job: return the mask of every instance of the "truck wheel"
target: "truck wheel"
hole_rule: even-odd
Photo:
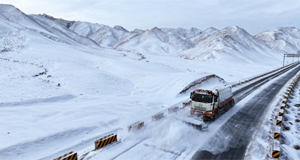
[[[217,109],[214,114],[212,118],[210,119],[213,121],[215,121],[216,120],[218,115],[219,115],[219,113],[218,109]]]
[[[225,112],[226,112],[231,108],[229,103],[225,105]]]
[[[232,108],[235,104],[235,101],[233,99],[231,102],[231,106]]]

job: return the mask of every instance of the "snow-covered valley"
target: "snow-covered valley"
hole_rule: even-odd
[[[185,87],[195,80],[213,74],[221,77],[224,81],[217,78],[205,82],[197,87],[208,88],[213,88],[219,85],[230,84],[274,69],[282,66],[282,57],[284,53],[295,52],[300,49],[300,30],[296,28],[282,28],[265,32],[255,36],[249,34],[243,29],[236,26],[229,27],[219,30],[211,28],[202,31],[195,28],[189,29],[155,28],[148,30],[139,30],[129,31],[120,26],[111,27],[104,25],[58,19],[45,15],[27,15],[11,5],[0,5],[0,127],[0,159],[41,159],[51,155],[58,156],[71,146],[77,145],[113,130],[126,129],[129,124],[148,117],[173,105],[184,101],[189,97],[189,93],[179,94]],[[182,126],[174,130],[181,131],[187,126]],[[285,31],[276,37],[278,30]],[[127,135],[123,134],[119,137],[125,139]],[[194,141],[192,137],[186,141]],[[176,124],[175,128],[181,126]],[[291,59],[286,60],[291,63]]]

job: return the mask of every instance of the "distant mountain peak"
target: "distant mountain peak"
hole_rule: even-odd
[[[0,4],[1,7],[9,7],[16,8],[16,7],[10,4]]]
[[[244,34],[250,35],[247,31],[242,28],[241,28],[237,26],[229,26],[219,31],[221,32],[221,33],[230,35],[233,34],[242,34],[246,35]]]
[[[144,30],[139,29],[135,29],[131,32],[139,34],[144,32]]]
[[[43,14],[39,14],[39,15],[47,18],[53,20],[54,20],[57,19],[52,16],[48,15],[44,13]]]
[[[236,26],[229,26],[223,29],[225,30],[229,30],[233,32],[234,32],[241,29],[240,27]]]
[[[8,14],[12,14],[12,12],[24,14],[25,15],[23,12],[14,6],[9,4],[0,4],[0,12],[1,10],[0,16],[1,14],[5,16],[5,13],[11,12]]]
[[[0,4],[1,9],[5,9],[5,8],[8,9],[19,9],[14,6],[9,4]],[[1,10],[1,11],[2,11],[3,10]]]
[[[153,28],[149,31],[153,31],[158,32],[156,31],[160,32],[163,32],[160,28],[156,27]]]
[[[193,27],[189,30],[200,30],[197,28]]]
[[[210,28],[205,29],[203,32],[207,34],[212,34],[218,31],[219,31],[219,30],[213,27],[208,27]]]
[[[113,27],[113,29],[126,32],[130,32],[121,26],[117,25]]]
[[[300,31],[298,28],[294,27],[279,27],[269,30],[265,31],[260,33],[255,36],[256,38],[266,42],[268,46],[269,46],[272,48],[276,48],[277,50],[281,50],[281,51],[293,53],[297,52],[300,48]]]
[[[214,30],[216,31],[219,30],[213,27],[210,27],[205,30]]]

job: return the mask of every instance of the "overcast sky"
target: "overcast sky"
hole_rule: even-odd
[[[40,14],[45,13],[55,17],[70,20],[77,20],[109,25],[109,26],[120,25],[129,30],[137,28],[142,29],[150,29],[154,27],[166,27],[179,28],[177,27],[188,28],[195,27],[201,29],[205,29],[209,27],[213,27],[221,29],[227,26],[237,25],[245,29],[252,34],[256,34],[263,31],[277,27],[294,26],[300,29],[300,0],[0,0],[1,4],[12,4],[27,14]]]

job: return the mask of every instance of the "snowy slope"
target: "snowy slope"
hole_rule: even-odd
[[[45,15],[31,15],[32,18],[41,25],[45,28],[50,32],[54,34],[59,36],[60,38],[69,43],[77,44],[76,43],[76,42],[80,44],[96,47],[98,46],[95,42],[91,40],[81,36],[77,34],[71,30],[66,27],[63,26],[52,18],[52,17]]]
[[[46,31],[42,26],[35,21],[29,16],[25,14],[18,9],[11,5],[1,4],[0,7],[0,11],[1,11],[0,15],[0,19],[4,20],[2,21],[7,21],[13,23],[20,25],[18,26],[21,27],[30,28],[43,31]]]
[[[266,42],[266,44],[270,46],[271,48],[283,51],[287,53],[296,53],[299,49],[300,51],[300,30],[294,27],[279,27],[281,28],[277,28],[263,32],[255,36],[257,38],[262,40]]]
[[[189,29],[185,37],[189,39],[194,37],[199,34],[203,32],[199,29],[195,28],[190,28],[192,29]]]
[[[55,24],[51,23],[40,23],[43,22],[37,19],[40,22],[38,22],[32,17],[25,14],[18,9],[11,5],[0,5],[1,13],[0,12],[0,17],[1,23],[3,23],[7,24],[12,27],[9,28],[15,28],[19,30],[29,30],[37,33],[42,35],[47,38],[52,40],[62,42],[68,44],[75,42],[76,37],[70,37],[66,35],[65,31],[63,31],[63,32],[58,29],[54,28]],[[84,41],[83,37],[76,40]],[[94,42],[94,46],[96,45]]]
[[[205,31],[200,32],[196,35],[195,36],[190,38],[191,41],[195,44],[200,43],[198,42],[204,39],[214,33],[220,30],[217,29],[212,27],[210,27],[204,30]]]
[[[261,40],[257,39],[248,33],[243,29],[236,26],[228,27],[216,32],[209,36],[198,42],[194,48],[187,50],[182,52],[181,56],[188,59],[200,59],[204,60],[210,59],[215,60],[222,59],[226,59],[230,60],[234,57],[240,59],[241,61],[250,63],[263,62],[264,59],[279,60],[281,57],[280,51],[276,53]]]

